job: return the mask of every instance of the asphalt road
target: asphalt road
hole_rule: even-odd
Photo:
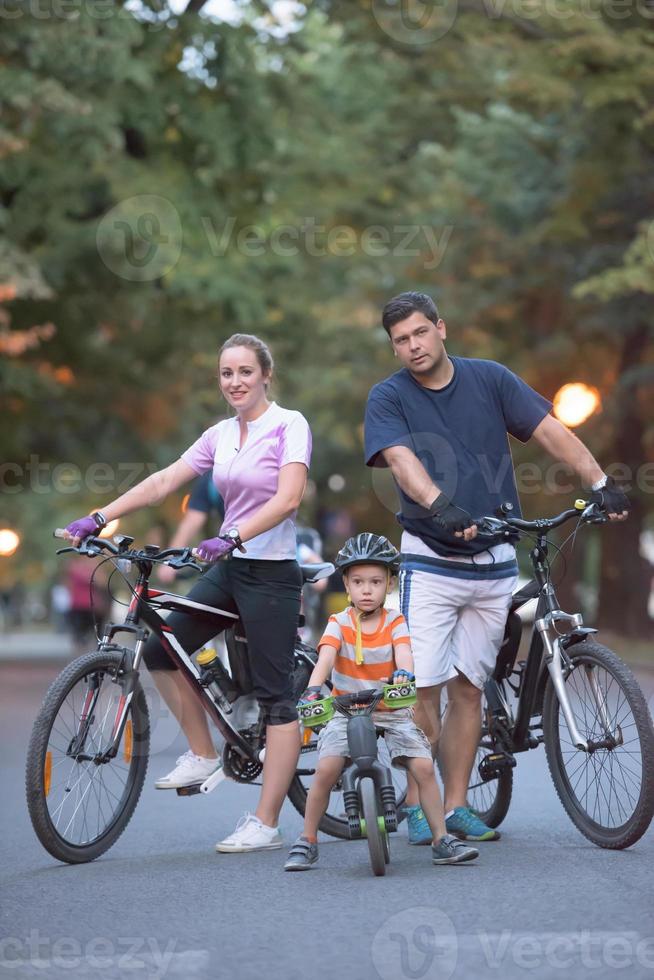
[[[153,751],[146,787],[129,827],[111,851],[96,862],[80,866],[58,865],[41,847],[32,830],[24,803],[23,768],[30,727],[45,689],[58,670],[55,664],[19,667],[6,664],[0,668],[2,699],[2,901],[0,939],[0,972],[11,978],[224,978],[228,980],[303,980],[326,976],[340,980],[443,980],[483,976],[502,978],[654,977],[654,829],[629,851],[616,853],[593,847],[575,829],[560,806],[549,777],[542,748],[519,758],[512,806],[500,842],[481,845],[481,859],[473,866],[433,868],[427,848],[408,847],[403,827],[394,838],[388,876],[376,879],[370,873],[365,842],[323,841],[319,866],[307,874],[283,874],[284,851],[247,855],[217,855],[212,845],[232,830],[241,812],[255,806],[257,789],[225,782],[208,797],[182,798],[153,790],[153,776],[168,770],[185,747],[169,716],[154,706]],[[287,802],[280,823],[289,844],[301,830],[300,818]],[[654,707],[654,672],[639,675],[650,704]]]

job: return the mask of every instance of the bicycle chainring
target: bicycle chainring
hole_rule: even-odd
[[[233,745],[226,744],[223,750],[222,763],[225,774],[230,778],[238,782],[246,783],[250,783],[257,779],[261,773],[263,768],[263,763],[251,759],[243,756]]]

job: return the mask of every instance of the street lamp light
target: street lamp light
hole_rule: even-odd
[[[0,531],[0,556],[5,557],[9,557],[15,553],[20,543],[20,538],[18,534],[9,528],[2,528]]]
[[[99,537],[104,538],[108,538],[112,537],[117,530],[119,525],[119,519],[115,519],[110,521],[109,521],[100,533]]]
[[[601,407],[601,399],[598,389],[580,382],[564,384],[557,392],[553,400],[554,415],[565,425],[572,428],[579,426],[584,422]]]

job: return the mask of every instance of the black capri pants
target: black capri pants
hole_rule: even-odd
[[[188,594],[190,599],[238,614],[243,624],[248,644],[248,654],[254,694],[265,713],[268,724],[285,724],[298,718],[293,686],[294,650],[299,620],[302,583],[302,574],[296,560],[258,560],[243,558],[230,558],[214,563],[204,574]],[[206,618],[176,611],[168,617],[167,623],[187,653],[192,654],[218,633],[234,624],[233,619]],[[177,670],[156,635],[151,635],[145,645],[143,658],[149,670]]]

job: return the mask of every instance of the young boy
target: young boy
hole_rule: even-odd
[[[384,604],[391,581],[399,566],[399,553],[385,537],[364,532],[346,542],[335,563],[342,572],[351,605],[341,613],[331,617],[319,645],[319,658],[310,678],[304,702],[321,698],[321,687],[331,674],[334,696],[379,687],[388,679],[391,683],[414,678],[409,635],[405,619],[399,612],[385,609]],[[434,864],[453,864],[475,859],[479,852],[446,833],[442,800],[435,777],[430,744],[422,731],[414,723],[410,708],[393,711],[377,711],[372,715],[376,725],[383,730],[393,765],[406,767],[418,784],[420,803],[433,835],[432,858]],[[285,867],[286,871],[308,870],[318,859],[317,832],[320,821],[327,807],[329,796],[343,769],[348,753],[346,717],[337,714],[320,733],[318,741],[318,767],[307,798],[303,833],[292,847]]]

